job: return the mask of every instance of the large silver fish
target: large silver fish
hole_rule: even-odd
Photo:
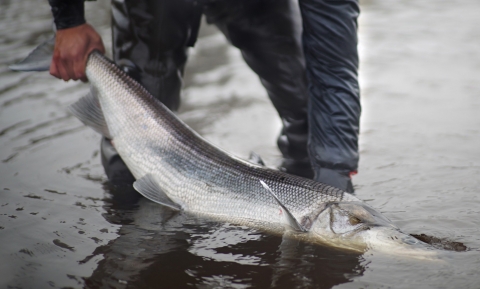
[[[92,87],[92,93],[80,100],[71,107],[71,111],[83,122],[112,140],[114,146],[136,179],[133,187],[148,199],[176,210],[183,210],[203,217],[257,228],[271,233],[284,234],[307,241],[360,251],[374,249],[397,254],[417,256],[428,256],[434,254],[430,246],[402,232],[378,212],[352,195],[331,186],[250,163],[235,157],[210,144],[185,124],[161,103],[153,97],[139,84],[101,54],[93,52],[89,57],[86,67],[86,73]]]

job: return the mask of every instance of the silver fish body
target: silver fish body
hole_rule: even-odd
[[[288,204],[288,209],[296,218],[300,219],[323,204],[330,202],[352,201],[359,202],[357,198],[338,189],[316,182],[252,164],[230,155],[210,144],[183,123],[161,103],[155,99],[142,87],[118,70],[115,65],[97,54],[92,54],[87,66],[87,76],[96,89],[114,146],[137,180],[148,174],[152,174],[159,187],[176,203],[182,206],[182,210],[235,220],[240,223],[252,221],[274,223],[283,229],[283,224],[277,201],[261,185],[260,180],[264,181],[284,204]]]
[[[86,73],[96,95],[93,99],[87,100],[90,104],[86,106],[80,102],[73,106],[72,111],[83,121],[112,139],[114,146],[136,179],[135,188],[147,198],[164,205],[214,219],[249,226],[276,233],[290,232],[295,237],[313,242],[326,243],[333,246],[363,251],[367,248],[424,248],[429,247],[408,235],[402,233],[386,218],[352,195],[330,186],[310,180],[246,162],[227,153],[209,143],[188,127],[161,103],[150,95],[142,86],[129,77],[103,56],[95,52],[90,55],[86,68]],[[101,111],[91,112],[96,101],[100,104]]]

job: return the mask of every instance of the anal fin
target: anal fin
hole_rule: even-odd
[[[152,201],[168,207],[177,211],[181,210],[181,206],[170,199],[162,190],[154,179],[152,175],[148,174],[134,182],[133,187],[141,194],[148,199]]]

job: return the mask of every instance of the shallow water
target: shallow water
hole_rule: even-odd
[[[39,43],[52,35],[49,10],[44,0],[0,1],[0,244],[0,288],[112,287],[119,288],[269,288],[478,288],[480,283],[480,177],[480,89],[477,78],[480,71],[480,28],[477,24],[480,1],[391,1],[375,0],[363,1],[360,31],[362,102],[361,157],[359,173],[354,179],[357,196],[382,212],[404,231],[412,234],[434,236],[438,242],[461,242],[468,248],[465,252],[442,251],[441,262],[415,260],[368,252],[362,255],[291,241],[246,228],[194,218],[184,214],[174,214],[144,199],[129,188],[113,188],[108,184],[99,161],[99,136],[67,113],[66,107],[88,91],[87,84],[58,81],[46,73],[13,73],[5,66],[22,58]],[[247,157],[252,150],[260,154],[269,165],[277,165],[280,155],[274,144],[280,124],[257,78],[242,61],[239,53],[212,27],[204,27],[197,45],[191,52],[180,116],[210,141],[241,157]],[[87,3],[87,15],[99,30],[109,46],[108,1]]]

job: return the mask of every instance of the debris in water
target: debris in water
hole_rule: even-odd
[[[450,241],[444,238],[440,238],[423,234],[413,234],[410,236],[412,236],[419,240],[429,244],[438,249],[442,249],[451,251],[455,251],[460,252],[467,251],[468,248],[462,243],[460,242]]]
[[[43,190],[47,192],[63,195],[66,195],[66,192],[59,192],[55,190],[45,189]]]
[[[72,247],[64,243],[57,239],[55,239],[54,238],[53,243],[56,245],[62,248],[67,249],[73,252],[75,251],[74,248],[75,247]]]

